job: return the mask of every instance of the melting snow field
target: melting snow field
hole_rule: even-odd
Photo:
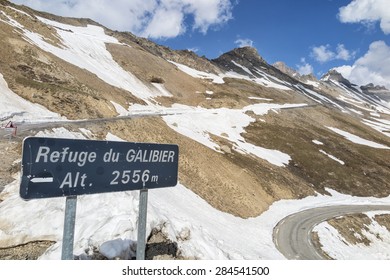
[[[352,244],[342,237],[338,231],[327,222],[323,222],[312,229],[317,232],[324,251],[332,258],[340,260],[366,260],[369,255],[371,259],[386,260],[390,259],[390,233],[385,227],[378,224],[374,219],[376,215],[384,214],[384,212],[379,211],[377,212],[370,212],[364,213],[371,219],[371,223],[363,230],[361,234],[356,233],[356,238],[362,242],[363,238],[370,242],[369,246],[364,245],[363,243],[357,244]]]
[[[15,121],[26,121],[31,120],[38,121],[43,120],[47,121],[54,120],[52,121],[63,119],[59,114],[50,111],[44,107],[40,105],[32,103],[22,98],[10,90],[8,86],[1,73],[0,74],[0,98],[1,102],[0,111],[0,121],[12,118]]]
[[[212,80],[212,82],[218,84],[222,84],[224,83],[223,76],[205,72],[194,69],[182,64],[171,61],[168,62],[170,62],[176,66],[178,67],[178,69],[187,74],[191,76],[196,78]]]
[[[390,121],[388,120],[381,119],[377,118],[373,118],[371,119],[363,119],[362,122],[367,125],[380,132],[389,137],[390,137]]]
[[[39,17],[37,17],[40,21],[55,28],[61,42],[62,46],[55,46],[47,42],[41,35],[27,30],[24,26],[5,14],[8,20],[3,22],[13,26],[21,31],[26,40],[34,44],[43,50],[49,52],[70,63],[97,75],[102,80],[109,84],[128,91],[134,95],[148,102],[150,98],[161,95],[167,94],[158,88],[148,87],[144,84],[132,74],[124,69],[116,63],[110,53],[106,48],[106,44],[120,44],[116,38],[106,35],[103,28],[98,26],[90,25],[86,27],[78,27],[60,23]]]
[[[286,166],[292,158],[287,154],[277,150],[263,148],[246,142],[244,137],[240,135],[246,131],[243,129],[256,120],[245,113],[251,111],[260,116],[268,113],[269,110],[277,109],[294,108],[305,106],[307,104],[265,104],[261,103],[247,106],[242,109],[229,109],[225,108],[215,109],[207,109],[175,104],[173,108],[182,111],[182,114],[164,116],[163,118],[168,125],[174,130],[216,151],[221,152],[220,147],[211,139],[210,134],[216,135],[224,138],[234,143],[233,149],[241,153],[250,154],[265,160],[272,164],[279,166]],[[211,123],[210,119],[214,120]]]
[[[207,79],[212,81],[214,83],[219,84],[223,84],[224,82],[223,78],[235,78],[253,81],[261,85],[278,89],[283,90],[290,90],[289,86],[293,86],[284,82],[279,80],[275,77],[269,75],[261,70],[257,70],[257,74],[261,74],[262,78],[251,78],[247,76],[231,71],[224,74],[220,74],[218,75],[201,71],[194,69],[182,64],[171,61],[170,62],[178,67],[182,71],[191,76],[195,78]],[[231,62],[245,71],[245,72],[254,77],[253,73],[247,68],[233,61]]]
[[[365,139],[348,132],[342,130],[337,128],[331,127],[327,127],[327,128],[340,135],[344,137],[348,140],[356,144],[362,145],[374,148],[381,149],[390,149],[390,147]]]

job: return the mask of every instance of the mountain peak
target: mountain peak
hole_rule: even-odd
[[[388,91],[388,90],[385,86],[375,85],[372,83],[370,83],[366,85],[359,87],[363,90],[367,90],[378,91]]]
[[[234,60],[232,59],[237,60],[254,62],[258,61],[259,62],[265,62],[265,61],[259,54],[256,48],[248,46],[244,47],[236,48],[232,50],[221,55],[221,56],[213,60],[215,61],[227,59]]]
[[[236,48],[232,50],[234,52],[243,56],[251,56],[256,57],[260,59],[262,59],[262,58],[259,54],[256,48],[248,46],[246,46],[244,47]]]
[[[282,61],[278,61],[274,63],[273,66],[281,71],[286,74],[292,77],[296,78],[300,76],[300,74],[294,69],[288,66],[283,62]]]
[[[320,80],[323,81],[327,81],[331,80],[339,82],[349,87],[352,85],[350,81],[343,77],[343,76],[341,73],[334,69],[329,70],[326,74],[322,76]]]
[[[246,46],[247,47],[236,48],[230,51],[223,54],[217,58],[211,61],[226,71],[234,71],[241,74],[253,76],[253,73],[251,73],[246,69],[251,69],[255,67],[259,67],[268,65],[266,61],[261,57],[256,49],[252,47]]]

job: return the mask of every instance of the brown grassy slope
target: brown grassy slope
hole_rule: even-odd
[[[274,114],[266,116],[266,123],[258,122],[251,124],[247,129],[246,139],[251,142],[265,147],[282,151],[292,156],[288,171],[313,185],[314,190],[323,193],[325,188],[331,188],[343,193],[354,195],[382,197],[390,194],[390,164],[388,160],[390,156],[390,151],[372,148],[352,143],[341,136],[329,130],[325,126],[335,126],[351,132],[371,140],[390,146],[390,142],[381,134],[363,125],[354,119],[342,113],[318,106],[316,107],[291,110],[282,110],[280,114]],[[322,150],[345,162],[344,166],[318,151]],[[323,147],[315,144],[311,140],[318,140],[324,143]]]
[[[335,228],[348,243],[356,245],[357,244],[361,244],[367,246],[371,245],[371,241],[366,237],[365,232],[370,232],[369,229],[371,222],[370,218],[364,214],[355,214],[336,218],[329,220],[328,223]],[[390,215],[386,214],[376,215],[374,219],[380,225],[388,229],[390,224]],[[377,236],[378,240],[382,238],[381,236]]]

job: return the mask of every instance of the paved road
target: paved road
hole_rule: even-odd
[[[113,122],[126,119],[128,119],[164,116],[173,115],[183,114],[183,111],[177,110],[172,110],[172,112],[166,112],[162,113],[156,112],[157,113],[151,112],[139,113],[131,115],[121,116],[115,117],[94,119],[76,120],[65,120],[51,121],[35,122],[37,123],[31,122],[16,122],[17,129],[18,135],[21,134],[25,136],[24,134],[31,135],[27,132],[34,130],[40,130],[53,128],[68,124],[79,125],[80,127],[84,124],[89,124],[102,122],[106,121],[109,122]],[[13,132],[13,130],[0,128],[0,139],[7,137]],[[6,121],[1,122],[6,124]]]
[[[315,259],[326,259],[326,256],[316,249],[312,242],[311,235],[312,229],[318,224],[334,217],[363,212],[381,210],[386,210],[390,211],[390,205],[342,205],[340,206],[330,206],[308,209],[288,216],[279,222],[277,226],[274,228],[273,239],[278,250],[288,259],[312,260]]]

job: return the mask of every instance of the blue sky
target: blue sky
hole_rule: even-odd
[[[214,58],[236,47],[250,45],[256,48],[261,56],[271,64],[277,61],[283,61],[289,66],[299,70],[303,75],[312,72],[318,77],[335,67],[347,78],[358,84],[372,82],[390,87],[390,8],[390,0],[225,0],[54,0],[13,0],[14,3],[27,5],[33,8],[64,16],[88,17],[114,30],[129,31],[139,36],[147,37],[155,42],[176,49],[191,49],[199,55],[204,55],[208,58]]]
[[[312,48],[329,45],[328,50],[335,52],[338,44],[344,44],[345,48],[351,52],[357,52],[356,55],[367,50],[369,44],[375,36],[384,37],[378,28],[369,32],[364,27],[354,24],[345,24],[340,22],[337,17],[339,7],[351,1],[304,0],[299,1],[283,0],[242,0],[232,8],[232,19],[222,26],[211,28],[207,34],[196,32],[191,32],[169,39],[155,40],[159,43],[181,49],[191,48],[197,50],[198,54],[213,58],[240,45],[241,42],[253,45],[270,64],[280,60],[295,68],[298,64],[302,64],[301,59],[304,58],[308,63],[312,63],[317,71],[325,71],[341,63],[337,58],[327,63],[319,63],[311,56]]]

